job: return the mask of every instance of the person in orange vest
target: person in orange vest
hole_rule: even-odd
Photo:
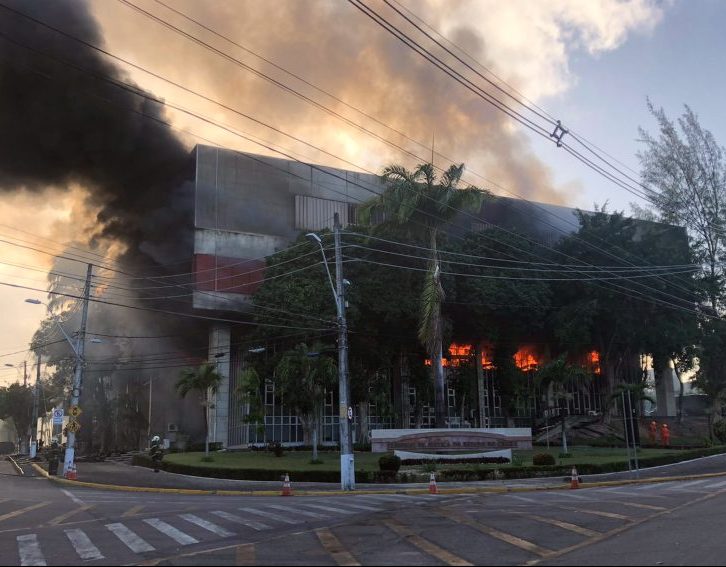
[[[650,444],[654,445],[656,444],[657,428],[657,422],[655,421],[651,421],[651,422],[648,429]]]
[[[665,422],[663,425],[662,423],[660,434],[661,432],[661,442],[663,447],[668,447],[670,444],[670,431],[667,424]]]

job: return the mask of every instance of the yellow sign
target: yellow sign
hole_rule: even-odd
[[[67,427],[68,432],[76,433],[80,430],[81,426],[79,422],[74,420],[69,420]]]
[[[69,411],[69,415],[72,417],[79,417],[82,412],[82,411],[79,406],[75,405],[74,405],[70,407]]]

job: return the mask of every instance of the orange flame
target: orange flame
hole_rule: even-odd
[[[452,343],[448,350],[448,356],[443,358],[442,362],[444,367],[457,367],[469,359],[473,352],[473,346],[470,344],[461,344]],[[481,352],[481,364],[484,369],[493,369],[494,367],[492,360],[488,358],[486,352]],[[429,358],[425,360],[425,366],[431,366],[432,362]]]
[[[514,357],[515,365],[521,370],[526,372],[529,371],[536,370],[539,363],[536,357],[535,351],[529,347],[522,347],[515,353]]]
[[[596,374],[601,374],[600,357],[600,353],[596,351],[592,351],[587,354],[587,359],[592,368],[593,372]]]

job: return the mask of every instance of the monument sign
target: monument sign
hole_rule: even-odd
[[[396,450],[435,453],[474,451],[487,451],[507,449],[532,449],[532,432],[530,428],[473,428],[471,429],[380,429],[371,431],[372,452],[387,452]]]

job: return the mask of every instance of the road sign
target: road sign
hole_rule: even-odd
[[[67,427],[68,431],[73,433],[77,433],[80,429],[81,427],[79,422],[72,419],[68,422]]]
[[[63,424],[64,412],[63,408],[57,408],[53,410],[53,424],[56,425],[61,425]]]
[[[72,417],[78,417],[82,412],[82,411],[79,406],[75,405],[74,405],[70,407],[69,411],[69,415]]]
[[[353,418],[353,408],[349,406],[347,409],[347,418],[350,420],[354,419]]]

